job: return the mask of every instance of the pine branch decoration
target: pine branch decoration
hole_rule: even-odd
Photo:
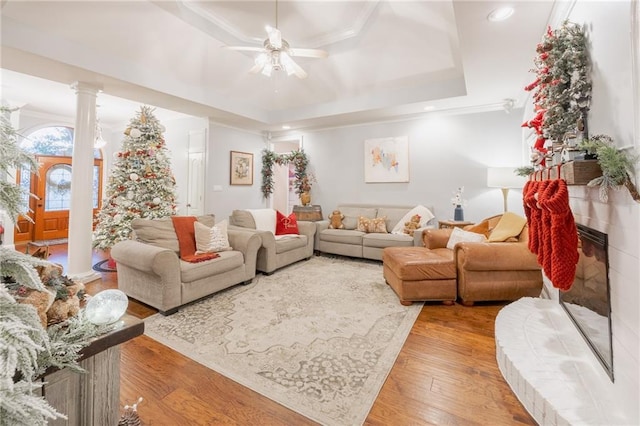
[[[11,168],[15,168],[28,167],[34,173],[38,171],[38,166],[34,156],[20,148],[17,131],[10,124],[10,114],[15,110],[0,105],[0,205],[6,212],[15,224],[19,216],[24,215],[29,211],[28,207],[22,202],[23,196],[34,196],[14,183],[5,181],[2,177],[8,174]],[[30,216],[23,216],[29,220]]]
[[[9,290],[9,285],[40,291],[47,291],[37,271],[38,267],[50,267],[53,263],[0,246],[0,425],[47,425],[50,419],[67,418],[51,406],[44,397],[38,396],[36,392],[42,387],[42,382],[36,379],[52,366],[82,370],[77,362],[81,349],[89,343],[90,339],[107,331],[107,326],[98,327],[90,323],[82,316],[73,317],[65,323],[45,329],[35,307],[31,305],[19,303]],[[12,168],[26,165],[35,171],[38,167],[29,154],[19,148],[16,131],[11,127],[7,116],[10,110],[2,106],[0,124],[0,176]],[[0,179],[0,210],[7,211],[15,222],[18,215],[24,213],[22,201],[23,192],[14,184]]]

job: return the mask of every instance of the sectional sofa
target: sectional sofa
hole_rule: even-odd
[[[385,247],[407,247],[422,246],[422,230],[429,228],[435,228],[437,223],[433,214],[433,209],[428,207],[420,206],[384,205],[368,204],[339,204],[334,210],[338,210],[344,215],[343,224],[345,225],[344,229],[331,229],[329,220],[316,221],[315,248],[317,252],[341,255],[359,258],[382,260],[382,252]],[[377,218],[384,218],[385,227],[387,232],[368,232],[358,229],[358,220],[361,217],[372,219]],[[404,222],[408,221],[414,212],[420,212],[422,217],[421,227],[415,231],[413,236],[403,233]],[[397,232],[392,232],[395,228]]]

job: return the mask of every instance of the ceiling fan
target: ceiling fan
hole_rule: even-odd
[[[329,55],[326,51],[318,49],[310,49],[292,48],[286,40],[282,38],[281,32],[278,28],[278,1],[276,0],[275,5],[275,27],[267,26],[265,27],[268,37],[263,43],[263,47],[243,46],[225,46],[227,49],[239,51],[251,51],[260,52],[254,61],[254,66],[250,69],[249,73],[256,73],[260,72],[266,76],[271,76],[272,71],[278,71],[283,70],[289,75],[293,74],[302,80],[309,75],[291,58],[293,57],[325,58]]]

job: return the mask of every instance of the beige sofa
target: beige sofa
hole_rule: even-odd
[[[197,263],[189,263],[181,260],[178,256],[179,250],[178,241],[170,218],[153,220],[135,219],[132,223],[135,239],[118,242],[111,248],[111,255],[117,263],[118,287],[130,297],[156,308],[164,315],[173,314],[182,306],[239,283],[249,283],[255,277],[257,253],[260,246],[260,238],[256,235],[228,229],[229,242],[233,250],[220,252],[220,257]],[[213,226],[213,216],[197,218],[207,226]]]
[[[313,222],[303,221],[298,221],[299,236],[293,238],[277,239],[272,231],[257,230],[255,221],[251,213],[247,210],[234,210],[229,218],[230,229],[253,233],[261,238],[261,245],[257,255],[256,269],[261,272],[268,275],[278,269],[304,259],[308,259],[313,256],[314,248],[314,236],[317,228]]]
[[[424,229],[434,227],[437,221],[433,218],[423,227],[416,230],[413,237],[407,234],[381,233],[367,233],[356,230],[358,216],[370,218],[386,217],[385,221],[387,230],[391,231],[415,206],[404,206],[361,204],[342,204],[331,210],[339,210],[345,217],[343,221],[346,229],[330,229],[328,220],[316,222],[315,250],[319,252],[354,257],[381,260],[384,247],[407,247],[422,246],[422,233]],[[432,208],[426,207],[432,212]]]

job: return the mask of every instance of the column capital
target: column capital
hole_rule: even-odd
[[[103,85],[98,83],[91,83],[85,82],[77,81],[71,84],[71,88],[75,90],[77,94],[81,92],[92,94],[96,94],[103,91]]]

